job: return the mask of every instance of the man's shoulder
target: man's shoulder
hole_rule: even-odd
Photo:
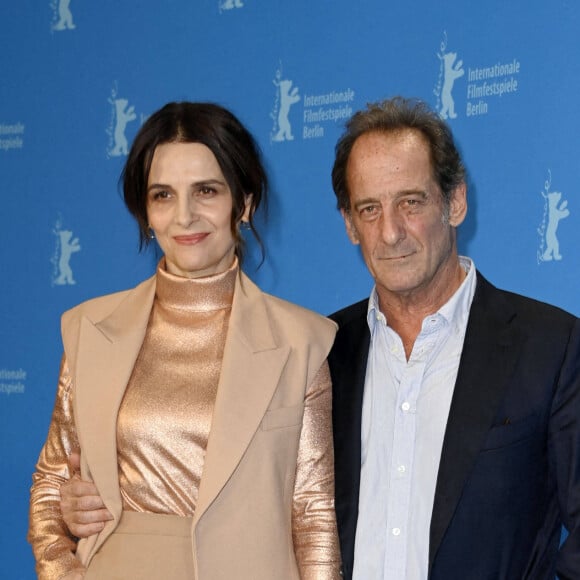
[[[345,327],[354,322],[360,322],[361,319],[366,320],[366,318],[368,307],[368,298],[350,305],[335,312],[328,317],[334,321],[339,325],[339,329]]]
[[[500,289],[494,286],[482,275],[478,271],[478,285],[474,301],[474,305],[481,303],[488,308],[494,308],[501,302],[507,307],[512,309],[515,315],[534,324],[540,324],[545,323],[568,326],[572,325],[577,321],[577,317],[561,308],[539,300],[511,291]]]
[[[338,329],[333,347],[330,354],[329,359],[332,371],[338,366],[342,367],[352,356],[365,358],[368,351],[368,347],[370,339],[370,333],[367,321],[368,299],[365,299],[342,309],[332,314],[329,318],[338,324]]]

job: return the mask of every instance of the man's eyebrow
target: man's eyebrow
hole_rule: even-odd
[[[398,199],[406,196],[413,195],[418,195],[425,199],[428,197],[427,192],[421,189],[412,188],[410,189],[402,190],[396,193],[393,199]],[[353,207],[356,209],[369,204],[380,203],[379,197],[366,197],[355,202]]]
[[[414,188],[406,190],[399,191],[396,197],[403,197],[409,195],[418,195],[424,198],[428,197],[428,196],[427,192],[421,189],[416,189]]]
[[[354,209],[359,209],[361,206],[375,203],[379,203],[379,199],[376,197],[368,197],[357,201],[354,205]]]

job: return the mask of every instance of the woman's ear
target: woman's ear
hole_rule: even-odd
[[[245,223],[249,223],[251,210],[251,205],[253,197],[253,194],[250,193],[245,196],[245,206],[244,211],[241,218],[241,221]]]

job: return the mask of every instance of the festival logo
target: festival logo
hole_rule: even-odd
[[[21,368],[14,370],[1,368],[0,371],[0,393],[8,395],[15,394],[24,394],[25,390],[25,383],[27,375],[26,371]]]
[[[63,229],[61,218],[58,218],[55,225],[53,232],[56,238],[54,254],[51,260],[53,267],[53,272],[52,285],[75,285],[76,283],[70,263],[72,254],[79,252],[81,249],[78,238],[74,237],[72,230]]]
[[[244,7],[244,3],[240,0],[220,0],[219,3],[219,8],[220,12]]]
[[[128,154],[128,140],[125,133],[128,123],[137,119],[134,106],[130,105],[128,99],[119,97],[116,85],[112,90],[109,102],[111,105],[111,120],[107,132],[109,136],[109,145],[107,151],[107,157],[113,157],[124,156]]]
[[[284,76],[281,62],[276,71],[273,81],[276,90],[274,100],[274,104],[270,114],[272,121],[272,128],[270,134],[270,142],[276,142],[293,141],[296,136],[306,139],[321,138],[325,135],[325,123],[336,123],[346,121],[353,113],[352,104],[354,100],[355,93],[351,88],[318,92],[308,92],[301,95],[302,90],[298,86],[294,85],[294,81]],[[302,101],[302,110],[300,116],[294,111]],[[302,119],[298,131],[294,130]]]
[[[6,152],[12,149],[23,149],[25,128],[24,124],[18,122],[8,124],[0,123],[0,151]]]
[[[457,52],[447,51],[447,34],[444,30],[444,37],[440,45],[440,50],[437,55],[440,61],[440,70],[437,85],[434,92],[437,98],[437,109],[440,115],[444,119],[454,119],[458,116],[455,111],[455,103],[452,92],[456,80],[464,75],[463,62],[461,59],[457,61]]]
[[[73,21],[73,16],[70,7],[71,0],[51,0],[51,6],[53,13],[53,17],[51,29],[55,31],[74,30],[76,27]]]
[[[289,118],[290,108],[296,103],[300,101],[299,88],[293,85],[293,80],[283,78],[282,67],[281,64],[276,72],[275,78],[272,82],[276,88],[276,93],[274,105],[271,115],[273,122],[273,126],[271,134],[271,140],[279,142],[294,139],[292,132],[292,127]]]
[[[520,60],[514,58],[465,69],[463,65],[463,60],[459,59],[456,51],[448,50],[448,40],[446,31],[444,31],[442,41],[437,56],[440,62],[438,81],[433,92],[437,99],[436,108],[443,119],[455,119],[464,107],[466,117],[476,117],[488,114],[493,106],[497,105],[498,100],[517,93],[521,66]],[[462,92],[457,90],[456,81],[463,76],[467,76],[466,98],[465,102],[461,97]]]
[[[540,192],[544,200],[544,207],[542,221],[537,231],[540,238],[539,249],[537,253],[537,259],[538,263],[555,260],[558,261],[562,260],[557,232],[560,221],[570,215],[570,211],[567,207],[567,200],[562,200],[562,192],[551,191],[551,184],[552,180],[551,171],[548,169],[548,178],[545,182],[544,186],[544,190]]]

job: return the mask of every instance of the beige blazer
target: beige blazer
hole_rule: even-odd
[[[310,311],[263,293],[242,273],[237,279],[216,402],[192,532],[192,550],[197,578],[299,578],[294,555],[291,531],[291,505],[305,389],[326,359],[336,331],[334,323]],[[80,541],[77,554],[85,566],[118,524],[122,509],[118,480],[116,450],[116,419],[119,406],[143,341],[155,293],[154,276],[131,290],[91,300],[65,313],[62,320],[63,343],[75,386],[75,420],[82,453],[82,477],[94,481],[105,504],[114,517],[99,535]]]

